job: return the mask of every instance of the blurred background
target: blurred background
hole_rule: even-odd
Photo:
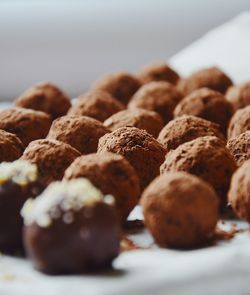
[[[9,0],[0,2],[0,100],[9,100],[14,98],[31,85],[40,81],[50,81],[57,84],[73,97],[83,93],[95,79],[105,73],[119,70],[134,71],[146,64],[157,61],[167,61],[169,57],[173,55],[209,30],[225,22],[243,11],[250,10],[250,0],[205,0],[201,1],[193,0],[122,0],[48,1],[20,1]]]

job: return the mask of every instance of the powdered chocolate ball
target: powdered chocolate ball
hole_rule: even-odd
[[[189,95],[184,98],[176,107],[174,113],[175,117],[186,115],[191,115],[199,117],[213,122],[219,124],[223,133],[226,133],[229,121],[233,113],[232,105],[218,92],[207,88],[203,88],[194,91]]]
[[[213,136],[204,136],[185,143],[181,145],[176,149],[168,153],[165,160],[161,167],[161,174],[168,172],[182,171],[190,173],[198,176],[212,185],[215,190],[220,197],[222,212],[227,204],[227,193],[229,188],[231,177],[236,168],[236,165],[233,158],[230,153],[226,148],[222,140]]]
[[[126,107],[120,102],[111,96],[108,92],[99,90],[93,90],[79,97],[74,105],[70,109],[68,112],[68,115],[84,116],[88,116],[98,120],[102,122],[114,114],[124,109]]]
[[[181,172],[167,173],[158,177],[147,187],[142,196],[142,203],[145,223],[157,243],[163,247],[186,248],[197,247],[202,245],[206,242],[213,236],[218,219],[218,198],[215,192],[210,185],[198,178],[187,173]]]
[[[228,89],[226,93],[226,98],[233,106],[235,111],[238,109],[243,108],[246,106],[250,105],[250,82],[247,82],[242,84],[233,86]]]
[[[164,63],[158,63],[160,64],[155,64],[144,67],[141,71],[137,73],[137,78],[142,82],[140,83],[145,84],[154,81],[166,81],[172,84],[176,84],[179,79],[179,77],[178,73],[171,68],[171,67]]]
[[[0,162],[11,162],[17,159],[22,155],[24,148],[22,143],[18,137],[14,134],[12,134],[3,130],[0,130]]]
[[[75,159],[81,155],[78,151],[69,145],[65,143],[55,140],[45,139],[32,141],[25,150],[23,155],[21,159],[30,161],[38,166],[39,174],[39,178],[42,183],[46,185],[55,180],[59,180],[63,178],[64,173],[67,168]]]
[[[135,94],[132,98],[128,106],[130,109],[139,108],[150,110],[159,113],[163,119],[166,124],[169,121],[173,118],[173,113],[174,109],[181,99],[180,95],[173,85],[167,82],[161,81],[157,82],[151,82],[141,87]]]
[[[83,116],[64,116],[54,121],[50,129],[49,133],[47,137],[49,139],[55,139],[66,143],[70,145],[79,151],[83,154],[93,153],[97,151],[98,141],[100,137],[109,132],[109,131],[101,122],[89,117]]]
[[[208,136],[206,135],[216,136],[225,141],[225,138],[219,129],[219,125],[198,117],[188,115],[184,115],[176,118],[168,123],[161,131],[158,137],[158,140],[166,149],[168,151],[175,149],[180,145],[186,142],[190,141],[199,137]]]
[[[26,90],[15,102],[16,106],[35,110],[42,111],[49,114],[53,119],[66,114],[71,105],[69,97],[64,93],[56,86],[50,83],[40,83]]]
[[[125,105],[127,105],[127,104],[134,93],[138,90],[141,85],[141,84],[137,78],[128,73],[123,72],[119,72],[119,73],[110,74],[103,77],[94,84],[93,88],[106,91]]]
[[[122,127],[110,133],[105,135],[99,140],[98,153],[111,152],[119,154],[125,157],[134,168],[138,175],[140,179],[140,185],[143,190],[159,173],[159,168],[164,159],[166,151],[160,143],[149,134],[145,131],[134,127]]]
[[[241,166],[246,160],[250,159],[250,130],[249,130],[229,140],[227,144],[227,147],[230,151],[234,158],[234,159],[238,166]]]
[[[5,110],[0,111],[0,128],[6,131],[17,135],[17,136],[22,142],[26,146],[32,141],[37,139],[46,137],[49,130],[51,124],[51,120],[50,116],[43,112],[31,110],[17,107],[13,107]]]
[[[237,215],[242,219],[247,221],[250,222],[250,160],[247,160],[234,174],[232,178],[231,184],[228,196],[229,202]]]
[[[213,90],[220,92],[224,94],[229,87],[233,84],[231,79],[222,71],[219,68],[215,67],[210,67],[212,68],[207,68],[199,70],[200,71],[195,72],[185,79],[180,79],[178,85],[178,89],[184,96],[189,94],[195,90],[201,88],[206,87]]]
[[[84,177],[90,180],[97,188],[101,190],[103,194],[111,194],[115,199],[115,205],[118,210],[120,217],[123,223],[138,201],[140,193],[139,179],[134,169],[125,158],[120,155],[111,153],[104,153],[100,154],[92,154],[83,156],[76,159],[65,172],[64,179],[70,179]]]
[[[161,117],[158,113],[151,111],[140,109],[129,109],[118,112],[109,118],[104,122],[104,125],[112,131],[117,129],[121,127],[134,127],[145,130],[149,133],[155,137],[157,137],[160,131],[163,127],[163,121]]]
[[[237,110],[231,119],[229,124],[228,131],[228,138],[230,139],[235,137],[248,130],[250,130],[250,106],[247,106],[247,107]]]

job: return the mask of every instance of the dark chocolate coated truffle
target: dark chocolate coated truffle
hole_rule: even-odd
[[[65,172],[64,179],[72,179],[82,177],[89,179],[97,188],[101,190],[103,194],[111,194],[115,199],[115,205],[118,210],[121,221],[125,222],[129,214],[137,203],[140,195],[139,179],[134,169],[125,158],[120,155],[111,153],[104,153],[100,154],[91,154],[79,157],[69,166]]]
[[[64,93],[56,86],[50,83],[42,83],[35,85],[25,91],[15,102],[16,106],[35,110],[42,111],[50,115],[53,119],[61,116],[66,114],[71,105],[69,97]]]
[[[104,126],[108,128],[113,131],[121,127],[134,127],[145,130],[149,133],[155,137],[157,137],[160,131],[163,127],[163,121],[160,115],[156,112],[142,109],[128,109],[119,112],[115,114],[109,118],[104,122]]]
[[[111,152],[119,154],[125,157],[134,168],[138,175],[140,180],[141,189],[144,189],[159,173],[159,168],[161,164],[164,160],[164,157],[166,152],[164,148],[153,136],[149,134],[145,131],[134,127],[122,127],[110,133],[105,135],[99,140],[98,153],[107,152]]]
[[[243,83],[242,84],[233,86],[228,89],[226,93],[226,99],[232,104],[235,111],[238,109],[243,108],[246,106],[250,105],[250,80],[249,82]]]
[[[166,124],[168,122],[173,118],[173,113],[174,109],[181,99],[181,97],[179,93],[172,84],[164,81],[159,81],[157,82],[151,82],[142,86],[134,95],[131,100],[128,106],[130,109],[136,108],[140,108],[149,110],[154,111],[160,114]]]
[[[75,116],[86,116],[91,117],[102,122],[106,120],[109,117],[125,108],[123,104],[116,99],[111,96],[108,92],[100,90],[93,90],[79,97],[73,106],[68,110],[68,115]]]
[[[22,155],[24,148],[22,143],[18,137],[14,134],[7,132],[3,130],[0,130],[0,162],[9,162],[13,161],[17,159]]]
[[[49,130],[51,124],[51,120],[50,116],[43,112],[31,110],[17,107],[14,107],[1,111],[0,112],[0,128],[6,131],[17,135],[17,136],[22,142],[25,147],[32,141],[37,139],[46,137]]]
[[[141,202],[143,207],[144,219],[146,225],[157,243],[162,247],[185,248],[197,247],[202,245],[206,242],[213,236],[218,219],[218,198],[212,187],[204,181],[195,176],[182,172],[167,173],[158,177],[147,187],[143,193]]]
[[[70,145],[79,151],[83,154],[93,153],[97,151],[98,142],[99,138],[106,134],[106,133],[110,132],[109,129],[104,126],[101,122],[89,117],[83,116],[63,116],[54,121],[50,129],[49,133],[47,137],[49,139],[55,139],[66,143]]]
[[[237,110],[231,119],[229,124],[228,131],[228,139],[234,138],[235,137],[248,130],[250,130],[250,106],[247,106],[247,107]]]

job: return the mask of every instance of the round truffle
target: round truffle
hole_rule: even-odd
[[[155,137],[157,137],[160,131],[163,127],[163,121],[161,117],[157,112],[140,109],[128,109],[119,112],[115,114],[109,118],[104,122],[104,126],[108,128],[113,131],[121,127],[134,127],[145,130],[149,133]]]
[[[178,73],[171,68],[171,67],[164,63],[160,63],[158,64],[154,64],[144,67],[141,71],[137,73],[137,77],[143,85],[144,84],[154,81],[165,81],[175,85],[179,79],[179,77]]]
[[[185,96],[189,94],[195,90],[201,88],[206,87],[224,94],[229,87],[233,84],[231,79],[222,71],[219,68],[215,67],[210,67],[212,68],[207,68],[199,70],[200,71],[195,72],[185,79],[180,79],[178,85],[178,90]]]
[[[147,187],[143,193],[141,202],[143,207],[144,221],[147,227],[153,236],[157,244],[163,247],[184,248],[188,248],[201,246],[213,236],[218,219],[218,198],[215,192],[211,186],[197,177],[183,172],[167,173],[158,177]]]
[[[238,109],[243,108],[246,106],[250,105],[250,81],[239,85],[233,86],[228,89],[226,93],[226,99],[232,104],[235,111]]]
[[[50,116],[43,112],[31,110],[17,107],[13,107],[8,109],[0,111],[0,128],[8,132],[15,134],[22,142],[24,146],[27,146],[31,141],[42,138],[45,138],[49,130],[51,124],[51,120]]]
[[[247,106],[247,107],[237,110],[231,119],[229,124],[228,131],[228,139],[234,138],[235,137],[246,131],[250,130],[250,106]]]
[[[71,105],[69,97],[64,93],[56,86],[52,84],[48,83],[40,83],[26,90],[15,102],[16,106],[35,110],[42,111],[50,115],[53,119],[61,116],[66,114]]]
[[[194,91],[189,95],[184,98],[176,107],[174,111],[174,116],[176,117],[184,115],[191,115],[199,117],[211,121],[220,125],[221,130],[224,134],[226,133],[229,121],[233,113],[232,105],[218,92],[207,88],[203,88]]]
[[[233,156],[235,161],[239,167],[240,166],[247,160],[250,159],[250,130],[249,130],[229,140],[227,144],[227,147]]]
[[[49,133],[47,137],[49,139],[55,139],[66,143],[70,145],[79,151],[83,154],[93,153],[97,151],[98,142],[99,138],[109,132],[109,129],[103,126],[101,122],[89,117],[83,116],[64,116],[55,120],[52,125],[50,129]]]
[[[3,130],[0,130],[0,162],[11,162],[17,159],[22,155],[24,148],[22,143],[18,137],[14,134],[7,132]]]
[[[163,81],[157,82],[151,82],[142,86],[135,94],[132,98],[128,106],[130,109],[139,108],[154,111],[160,114],[165,123],[169,122],[173,117],[173,113],[174,109],[181,99],[180,95],[173,85],[167,82]]]
[[[22,233],[23,221],[20,214],[20,211],[24,203],[28,198],[35,197],[40,191],[40,186],[38,183],[38,173],[36,165],[30,163],[26,161],[17,160],[11,163],[5,162],[0,164],[0,252],[15,254],[23,250],[22,237]]]
[[[141,85],[141,84],[137,78],[128,73],[123,72],[119,72],[119,73],[110,74],[103,77],[94,84],[93,88],[96,89],[103,90],[109,93],[115,98],[121,102],[125,105],[127,105],[127,104],[134,93],[138,90]]]
[[[158,141],[163,145],[168,152],[173,149],[175,149],[180,145],[184,143],[200,137],[212,135],[210,136],[216,136],[221,139],[225,141],[225,138],[219,129],[219,125],[198,117],[188,115],[184,115],[176,118],[168,123],[161,131],[158,137]]]
[[[68,115],[79,116],[86,116],[91,117],[102,122],[106,120],[109,117],[125,108],[123,104],[116,99],[111,96],[108,92],[99,90],[93,90],[79,97],[75,103],[68,112]]]
[[[176,149],[168,153],[164,162],[161,167],[161,174],[171,171],[175,172],[178,171],[183,171],[198,176],[212,185],[219,196],[221,201],[221,211],[225,209],[227,202],[227,193],[229,188],[231,177],[237,167],[230,153],[225,146],[225,143],[219,138],[212,136],[204,136],[185,143],[181,145]]]
[[[25,150],[21,159],[30,161],[38,166],[39,174],[39,179],[44,185],[48,185],[51,182],[55,180],[59,180],[63,178],[64,173],[67,168],[75,159],[81,155],[78,151],[69,145],[65,143],[55,140],[43,139],[31,142]]]
[[[140,195],[139,179],[134,169],[125,158],[117,154],[109,153],[104,153],[100,154],[92,154],[79,157],[69,166],[65,172],[64,179],[72,179],[82,177],[89,179],[97,188],[101,190],[103,194],[111,194],[115,199],[115,205],[118,210],[121,221],[125,222],[129,214],[137,203]]]
[[[250,222],[250,160],[247,160],[233,175],[229,192],[228,196],[229,202],[235,212],[238,216],[240,218],[249,222]]]
[[[24,233],[24,240],[26,252],[31,259],[36,269],[49,274],[65,274],[98,271],[102,269],[111,267],[112,260],[119,254],[120,234],[120,224],[114,207],[109,204],[111,196],[104,197],[88,180],[81,178],[65,182],[56,182],[52,184],[39,196],[33,200],[28,200],[25,204],[22,213],[25,222]]]
[[[99,140],[98,153],[111,152],[119,154],[125,157],[128,161],[134,168],[138,175],[140,179],[140,185],[143,190],[159,173],[159,168],[164,159],[166,151],[162,145],[152,136],[145,131],[134,127],[122,127],[110,133],[105,135]]]

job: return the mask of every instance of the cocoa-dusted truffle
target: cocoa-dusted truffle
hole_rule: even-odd
[[[18,137],[14,134],[7,132],[3,130],[0,130],[0,162],[6,161],[4,162],[9,162],[13,161],[17,159],[22,155],[24,148],[22,143]]]
[[[179,93],[172,84],[164,81],[160,81],[158,82],[151,82],[141,87],[135,94],[132,98],[128,106],[130,109],[135,108],[140,108],[149,110],[154,111],[160,114],[164,121],[166,123],[172,119],[174,109],[181,99],[181,97]]]
[[[170,66],[164,63],[161,63],[157,64],[153,64],[145,67],[141,69],[141,71],[137,73],[137,77],[143,85],[144,84],[154,81],[166,81],[172,84],[176,84],[179,79],[179,76],[177,72],[173,70]]]
[[[227,148],[229,149],[235,160],[238,166],[241,166],[246,160],[250,159],[250,130],[249,130],[229,140],[227,144]]]
[[[198,176],[212,185],[215,190],[220,197],[221,201],[221,209],[223,210],[226,205],[227,194],[229,187],[231,177],[236,168],[236,165],[229,151],[226,149],[225,144],[221,139],[213,136],[204,136],[185,143],[181,145],[176,149],[168,153],[164,162],[161,167],[161,174],[171,171],[184,171]]]
[[[25,147],[33,140],[46,137],[49,130],[51,124],[51,120],[50,116],[43,112],[36,111],[17,107],[14,107],[1,111],[0,112],[0,128],[6,131],[17,135],[17,136],[22,142]]]
[[[243,108],[246,106],[250,105],[250,81],[239,85],[237,85],[233,86],[228,89],[226,93],[226,99],[232,104],[235,111],[238,109]]]
[[[83,116],[64,116],[55,120],[52,125],[50,129],[49,133],[47,137],[49,139],[55,139],[69,144],[83,154],[93,153],[97,151],[98,141],[100,137],[109,132],[109,129],[104,126],[101,122],[89,117]]]
[[[114,114],[124,109],[126,107],[120,102],[111,96],[108,92],[100,90],[93,90],[79,97],[73,106],[68,110],[68,115],[81,116],[88,116],[98,120],[102,122]]]
[[[55,180],[59,180],[63,178],[64,172],[69,165],[73,162],[75,158],[79,157],[81,154],[75,149],[69,145],[65,143],[55,140],[45,139],[32,141],[25,150],[23,155],[20,159],[31,161],[29,162],[34,163],[38,166],[39,174],[39,179],[43,184],[47,185],[51,182]]]
[[[176,107],[174,111],[175,117],[186,115],[193,115],[213,122],[219,124],[223,133],[226,133],[229,121],[233,113],[232,105],[218,92],[207,88],[203,88],[194,91],[189,95],[184,98]]]
[[[195,90],[201,88],[206,87],[222,93],[223,95],[229,87],[233,84],[231,79],[222,71],[218,68],[216,67],[212,67],[210,68],[206,68],[195,72],[185,79],[180,79],[178,85],[178,89],[184,96],[189,94]]]
[[[115,205],[118,210],[120,217],[123,223],[138,201],[140,193],[139,179],[134,169],[125,158],[120,155],[111,153],[104,153],[100,154],[92,154],[83,156],[76,159],[65,172],[64,179],[70,179],[84,177],[88,179],[99,189],[105,194],[111,194],[115,199]]]
[[[64,93],[56,86],[50,83],[41,83],[36,85],[35,85],[25,91],[15,102],[16,106],[35,110],[42,111],[49,114],[53,119],[66,114],[71,105],[69,97]]]
[[[229,202],[232,207],[237,215],[242,219],[247,221],[250,222],[250,160],[247,160],[234,174],[232,178],[231,184],[228,196]]]
[[[250,130],[250,105],[246,107],[238,110],[239,111],[236,111],[232,118],[231,118],[228,129],[228,138],[230,139],[235,137],[248,130]]]
[[[145,190],[142,196],[142,202],[145,223],[152,234],[156,242],[163,247],[186,248],[197,247],[202,245],[206,242],[213,236],[218,219],[218,198],[211,186],[197,177],[183,172],[167,173],[156,178]]]
[[[141,85],[141,84],[137,78],[128,73],[123,72],[119,72],[119,73],[110,74],[103,77],[97,81],[95,83],[93,87],[95,89],[103,90],[108,92],[109,93],[115,98],[121,102],[125,105],[127,105],[127,104],[134,93],[138,90]]]
[[[122,127],[110,133],[105,135],[99,140],[98,153],[111,152],[119,154],[125,157],[134,168],[138,175],[140,179],[140,185],[143,190],[159,173],[159,168],[164,159],[166,151],[160,143],[149,134],[145,131],[134,127]]]
[[[87,180],[82,178],[69,181],[57,182],[53,183],[39,196],[33,200],[29,200],[25,203],[22,213],[25,222],[24,233],[24,238],[25,248],[35,267],[41,271],[50,274],[62,274],[79,273],[99,270],[111,267],[112,260],[117,256],[119,252],[120,226],[116,211],[110,203],[114,199],[110,196],[105,196],[98,190]]]
[[[146,110],[140,109],[128,109],[119,112],[115,114],[109,118],[104,122],[104,125],[108,128],[113,131],[121,127],[134,127],[145,130],[149,133],[155,137],[157,137],[160,131],[163,127],[163,121],[160,115],[157,113],[153,111]]]
[[[0,251],[15,254],[15,252],[22,251],[22,233],[23,221],[20,214],[20,211],[24,203],[28,198],[35,197],[40,191],[40,186],[38,183],[38,173],[36,165],[30,163],[26,161],[17,160],[11,163],[6,162],[0,163]]]
[[[158,140],[166,149],[168,151],[175,149],[180,145],[186,142],[190,141],[199,137],[208,136],[206,135],[216,136],[225,141],[225,138],[219,129],[219,125],[198,117],[188,115],[184,115],[176,118],[168,123],[161,131],[158,137]]]

